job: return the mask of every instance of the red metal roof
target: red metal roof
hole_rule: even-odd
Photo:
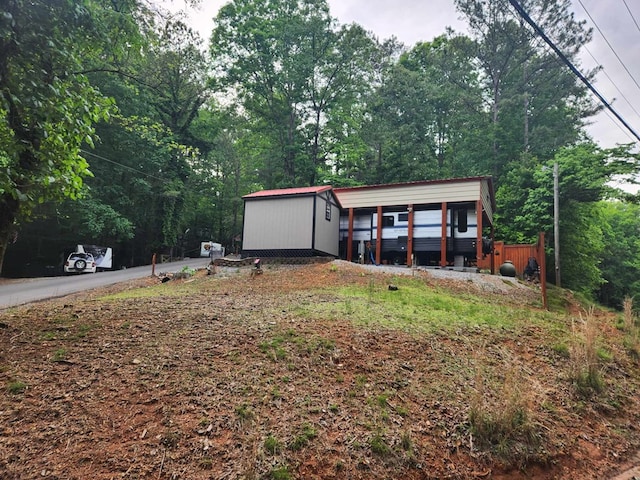
[[[282,196],[299,195],[312,194],[316,194],[333,189],[329,184],[324,186],[319,186],[305,187],[281,189],[269,190],[265,190],[256,192],[243,196],[243,198],[252,198],[265,197]]]

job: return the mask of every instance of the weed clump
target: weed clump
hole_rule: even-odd
[[[633,299],[629,297],[625,297],[623,304],[623,327],[625,334],[623,344],[628,353],[633,360],[637,362],[640,360],[640,327],[633,309]]]
[[[598,329],[593,310],[589,310],[584,321],[581,316],[579,323],[574,321],[572,335],[573,340],[571,350],[570,377],[579,395],[584,398],[588,398],[596,394],[602,393],[605,388],[605,383],[602,375],[601,362],[603,358],[603,351],[598,345]]]
[[[510,464],[521,468],[535,458],[542,442],[537,428],[533,406],[535,395],[530,383],[522,374],[513,362],[509,362],[504,378],[493,390],[488,387],[489,375],[480,368],[476,370],[475,382],[476,388],[472,395],[468,419],[472,438],[476,445]]]
[[[293,451],[297,451],[303,448],[312,440],[317,437],[317,432],[312,426],[308,424],[304,424],[302,428],[302,432],[295,437],[289,445],[289,449]]]
[[[8,393],[14,395],[22,394],[26,390],[27,386],[24,382],[15,380],[17,381],[13,381],[8,384],[7,389]]]

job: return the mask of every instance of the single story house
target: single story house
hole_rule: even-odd
[[[261,191],[243,197],[245,202],[243,241],[243,256],[294,256],[327,255],[379,264],[388,263],[462,267],[473,265],[492,251],[490,247],[494,235],[493,218],[495,207],[495,200],[491,176],[463,178],[341,188],[326,186]]]

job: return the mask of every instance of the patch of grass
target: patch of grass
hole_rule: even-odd
[[[75,336],[77,338],[82,338],[86,337],[86,336],[91,329],[92,331],[93,326],[85,324],[81,324],[78,328],[78,330]]]
[[[592,309],[586,313],[586,318],[580,317],[578,320],[573,322],[572,331],[572,340],[570,373],[570,377],[579,395],[584,398],[588,398],[596,394],[602,393],[605,388],[605,384],[602,374],[600,363],[598,339],[598,326]]]
[[[470,398],[469,423],[472,437],[475,444],[487,450],[513,466],[522,467],[538,454],[538,449],[542,442],[532,406],[535,394],[530,383],[526,380],[513,362],[507,362],[503,379],[493,379],[490,370],[482,365],[476,369],[475,388]],[[489,386],[492,379],[494,386]]]
[[[400,446],[404,451],[409,453],[413,451],[413,442],[411,436],[409,432],[403,432],[401,438]]]
[[[282,345],[285,340],[283,337],[277,337],[270,341],[259,343],[259,348],[261,352],[271,357],[274,361],[283,360],[287,357],[287,353]]]
[[[66,349],[62,348],[61,348],[57,350],[56,350],[53,355],[51,359],[52,362],[61,362],[65,360],[66,360],[67,353]]]
[[[623,341],[624,346],[631,358],[636,361],[640,360],[640,328],[638,324],[637,317],[634,311],[633,304],[633,299],[630,297],[625,297],[623,304],[623,322],[622,327],[625,333]]]
[[[570,356],[570,350],[568,345],[564,343],[557,343],[552,346],[552,350],[556,353],[561,357],[564,358],[569,358]]]
[[[288,448],[293,451],[297,451],[303,448],[312,440],[317,437],[317,432],[311,425],[307,424],[303,424],[302,428],[302,432],[300,433],[289,443]]]
[[[15,395],[22,394],[26,390],[27,386],[24,382],[17,380],[15,380],[10,382],[7,386],[7,390],[9,394]]]
[[[199,293],[200,289],[197,281],[189,283],[179,282],[171,282],[163,283],[151,286],[132,289],[119,292],[103,296],[98,298],[99,301],[130,300],[150,298],[161,297],[183,297]]]
[[[393,450],[387,443],[387,441],[383,435],[377,432],[369,441],[369,445],[371,449],[372,453],[381,456],[388,456],[392,454]]]
[[[599,360],[609,362],[613,360],[613,353],[603,347],[600,347],[596,349],[596,354]]]
[[[264,444],[264,448],[267,453],[274,455],[280,452],[282,448],[282,444],[278,439],[271,435],[269,435],[265,440]]]
[[[269,474],[269,478],[272,480],[291,480],[293,477],[287,465],[273,468]]]
[[[243,422],[251,419],[254,415],[253,410],[248,404],[244,403],[235,408],[235,412],[238,418]]]
[[[51,331],[47,331],[42,335],[42,339],[46,341],[52,341],[57,339],[57,337],[56,333]]]
[[[422,279],[410,277],[394,278],[394,284],[398,285],[398,290],[376,289],[373,284],[343,287],[331,292],[343,299],[343,303],[330,302],[318,304],[307,314],[313,318],[338,318],[346,314],[355,323],[367,326],[373,323],[388,328],[408,330],[417,333],[432,333],[442,330],[451,331],[464,327],[489,326],[506,330],[513,330],[522,320],[521,309],[515,306],[503,305],[496,305],[479,295],[462,294],[426,285]],[[528,321],[548,321],[551,314],[534,310],[529,316]]]

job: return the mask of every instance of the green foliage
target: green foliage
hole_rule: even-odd
[[[249,0],[234,0],[220,9],[211,41],[211,52],[217,74],[216,84],[236,90],[245,110],[251,117],[253,130],[260,133],[258,156],[263,157],[264,187],[316,184],[319,173],[327,170],[327,160],[332,138],[327,127],[339,125],[327,122],[334,111],[344,120],[348,105],[341,102],[355,100],[359,92],[366,88],[371,66],[366,61],[374,44],[362,27],[351,25],[336,29],[325,0],[270,0],[262,3]]]
[[[503,369],[504,377],[497,381],[489,377],[483,365],[476,368],[475,389],[471,397],[469,413],[469,424],[474,441],[478,445],[489,450],[504,461],[516,466],[526,465],[530,459],[540,454],[538,450],[542,442],[532,405],[535,394],[530,384],[522,380],[522,374],[514,364]]]
[[[369,444],[372,452],[377,455],[382,456],[390,456],[393,452],[392,448],[389,446],[385,438],[382,434],[378,433],[369,439]]]
[[[301,432],[288,444],[288,448],[293,451],[297,451],[303,448],[312,440],[317,437],[317,433],[315,429],[311,425],[307,424],[303,424]]]
[[[640,280],[637,273],[640,269],[640,219],[640,209],[638,205],[612,201],[600,203],[604,247],[600,267],[604,282],[600,287],[597,293],[598,300],[602,303],[619,309],[623,307],[625,298],[632,298],[640,295]]]
[[[27,386],[24,382],[17,380],[10,382],[7,386],[7,390],[10,394],[15,395],[21,394],[22,393],[26,390]]]
[[[282,444],[278,439],[271,435],[270,435],[265,439],[264,446],[265,449],[269,454],[274,455],[280,452],[282,448]]]
[[[462,327],[495,327],[510,330],[517,327],[519,317],[515,308],[504,306],[498,308],[487,303],[485,298],[470,295],[462,296],[438,289],[425,288],[424,281],[411,278],[398,278],[393,281],[399,286],[398,291],[389,291],[386,284],[376,287],[372,296],[368,286],[345,287],[336,292],[347,304],[347,313],[352,321],[362,324],[381,325],[387,328],[397,328],[415,332],[433,332],[439,329],[456,329]],[[313,309],[307,309],[307,314],[313,317],[344,317],[345,305],[337,302],[325,305],[314,305]],[[545,322],[545,316],[541,314],[529,320]]]
[[[289,470],[289,467],[285,465],[285,466],[276,467],[271,470],[269,476],[270,480],[291,480],[293,477]]]
[[[77,9],[74,4],[59,0],[27,2],[21,0],[0,6],[0,52],[0,108],[0,148],[4,174],[0,178],[0,260],[4,255],[4,250],[14,222],[23,222],[29,219],[36,205],[49,201],[57,202],[64,198],[77,198],[83,185],[83,178],[90,175],[87,162],[80,152],[85,145],[92,146],[96,143],[95,125],[98,121],[107,119],[113,110],[113,103],[90,84],[86,74],[81,73],[89,67],[95,52],[103,47],[97,40],[106,29],[117,28],[108,22],[108,6],[90,0]],[[112,44],[127,40],[120,36]],[[100,16],[106,23],[96,21]]]
[[[602,375],[599,339],[599,331],[595,316],[593,311],[588,311],[584,319],[582,318],[575,320],[573,325],[571,355],[571,379],[579,395],[585,398],[589,398],[603,392],[606,386],[604,379]]]

